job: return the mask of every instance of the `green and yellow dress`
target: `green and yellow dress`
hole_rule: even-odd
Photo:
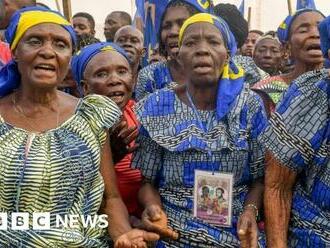
[[[106,129],[114,125],[121,115],[119,108],[108,98],[96,95],[90,95],[80,100],[74,115],[58,127],[42,133],[31,133],[11,125],[0,116],[0,212],[8,214],[8,229],[0,231],[0,247],[85,247],[107,247],[106,230],[99,227],[84,227],[80,217],[76,228],[65,227],[59,228],[56,224],[56,216],[74,215],[95,216],[100,207],[104,190],[103,179],[99,171],[101,150],[106,138]],[[20,212],[29,213],[29,230],[12,230],[12,220],[11,213]],[[50,213],[50,229],[42,230],[33,230],[32,213]]]

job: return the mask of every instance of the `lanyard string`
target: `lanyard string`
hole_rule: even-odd
[[[204,125],[201,117],[197,110],[197,109],[187,88],[186,89],[186,95],[191,106],[193,110],[194,114],[197,119],[197,121],[199,126],[202,130],[204,134],[208,134],[207,133],[211,128],[212,118],[209,118],[207,121],[206,125]],[[212,152],[209,146],[207,145],[206,147],[209,158],[213,160],[212,157]],[[214,163],[212,161],[212,171],[213,175],[215,171],[214,167]]]

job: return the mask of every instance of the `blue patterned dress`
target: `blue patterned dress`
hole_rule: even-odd
[[[257,141],[260,132],[266,124],[267,120],[260,99],[245,86],[237,97],[234,105],[223,120],[216,119],[216,111],[198,111],[202,121],[210,123],[210,127],[206,135],[200,127],[192,109],[178,98],[173,89],[162,89],[150,95],[138,104],[137,115],[141,125],[140,134],[137,141],[140,145],[133,159],[133,166],[141,169],[145,178],[158,186],[162,202],[168,216],[170,225],[180,233],[179,241],[160,241],[157,247],[239,247],[236,229],[237,219],[243,208],[244,200],[250,183],[254,180],[264,176],[264,151]],[[233,173],[234,179],[233,215],[232,228],[222,228],[214,226],[192,216],[194,175],[196,169],[209,171],[213,170],[226,173]],[[213,152],[210,156],[207,151]]]
[[[11,125],[0,116],[0,213],[8,213],[8,231],[0,230],[0,247],[4,248],[11,247],[22,247],[26,248],[47,247],[108,247],[106,238],[107,230],[98,227],[94,228],[90,225],[85,228],[80,220],[76,228],[63,227],[57,229],[55,215],[61,216],[70,215],[96,215],[100,207],[103,196],[104,188],[103,179],[99,171],[101,150],[106,138],[106,130],[117,122],[121,114],[120,110],[114,102],[102,96],[90,95],[80,100],[74,115],[57,128],[41,133],[31,133]],[[29,230],[19,231],[11,230],[11,217],[12,212],[24,212],[30,214]],[[33,230],[32,223],[32,213],[50,213],[50,229],[44,230]]]
[[[139,101],[149,94],[154,92],[160,89],[167,87],[171,88],[171,86],[177,85],[173,81],[171,74],[166,62],[162,61],[157,63],[152,64],[142,69],[139,73],[137,83],[135,90],[135,97],[137,101]],[[233,57],[233,61],[244,69],[245,73],[245,81],[248,85],[252,85],[257,82],[268,76],[268,74],[257,67],[252,58],[238,55]]]
[[[303,75],[293,82],[279,103],[276,111],[273,115],[269,126],[261,137],[262,141],[281,163],[297,173],[297,183],[294,189],[292,203],[291,220],[289,226],[289,246],[301,248],[310,247],[321,248],[330,247],[330,142],[330,80],[327,76],[327,72],[311,72]]]

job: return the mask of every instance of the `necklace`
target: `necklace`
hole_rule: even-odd
[[[28,116],[27,115],[23,109],[20,105],[18,105],[16,97],[17,97],[17,92],[16,90],[12,96],[12,101],[15,111],[20,114],[24,117],[24,122],[30,127],[31,131],[34,130],[38,130],[40,129],[40,126],[36,124],[35,120],[36,119]],[[60,112],[59,109],[59,103],[56,110],[56,127],[58,127],[59,123]],[[32,120],[30,121],[26,121],[26,118]],[[38,118],[42,118],[46,116],[45,114],[44,116]],[[31,126],[31,121],[34,124],[32,125]],[[41,131],[38,131],[38,132],[39,133]]]

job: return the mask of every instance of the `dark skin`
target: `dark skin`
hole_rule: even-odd
[[[290,57],[294,60],[295,65],[293,71],[287,74],[283,75],[284,80],[289,84],[295,79],[304,73],[311,70],[320,69],[323,67],[324,58],[320,49],[320,37],[317,25],[325,18],[317,12],[306,12],[299,15],[294,21],[291,25],[289,41],[285,46],[285,48]]]
[[[265,186],[264,202],[265,212],[265,218],[267,241],[268,246],[274,248],[287,248],[288,230],[291,209],[293,188],[297,177],[297,173],[284,166],[278,161],[274,157],[269,151],[266,154],[267,167],[266,165]]]
[[[84,91],[87,95],[92,93],[107,96],[115,102],[121,109],[123,111],[131,97],[132,91],[132,73],[131,68],[127,60],[122,55],[115,51],[104,51],[94,56],[87,65],[85,70],[83,84]],[[113,152],[113,158],[116,163],[120,161],[126,154],[134,151],[138,147],[137,143],[133,146],[129,146],[132,141],[136,139],[138,132],[136,127],[127,127],[127,123],[124,118],[123,118],[119,124],[111,130],[111,145]]]
[[[33,0],[3,0],[3,6],[0,6],[2,10],[0,12],[1,12],[0,25],[0,29],[6,29],[9,23],[11,17],[14,13],[14,12],[23,7],[30,6],[34,6],[35,4]]]
[[[27,131],[38,133],[42,133],[52,129],[56,128],[74,115],[78,103],[78,99],[57,90],[57,85],[62,82],[67,72],[73,48],[71,38],[68,32],[58,24],[39,24],[28,29],[22,37],[13,53],[18,64],[18,68],[21,76],[21,83],[18,90],[0,99],[0,112],[3,119],[15,127],[21,128]],[[111,157],[111,150],[109,146],[104,146],[101,152],[101,157],[100,172],[104,180],[105,187],[101,212],[106,213],[111,221],[108,229],[110,237],[114,240],[116,248],[146,247],[146,241],[153,241],[159,239],[158,235],[135,229],[130,226],[127,211],[124,204],[121,199],[117,189],[115,174]]]
[[[228,57],[228,53],[221,35],[217,28],[210,24],[206,23],[196,23],[188,27],[184,35],[178,58],[187,76],[187,81],[186,85],[180,85],[175,88],[175,92],[182,102],[190,106],[190,104],[186,96],[186,91],[188,91],[192,98],[197,109],[204,110],[211,110],[215,108],[218,83],[218,80],[222,72],[219,68],[223,68]],[[167,229],[165,225],[160,226],[158,220],[166,217],[165,213],[163,212],[159,194],[150,183],[146,183],[141,189],[139,195],[141,203],[145,208],[142,218],[142,222],[147,230],[152,230],[160,234],[174,239],[178,236],[171,231],[166,232],[159,232]],[[241,247],[257,247],[257,232],[256,213],[254,208],[246,207],[239,219],[237,227],[239,236],[241,243]],[[250,204],[255,204],[259,210],[262,205],[262,200],[263,186],[261,182],[254,182],[251,186],[244,204],[247,206]],[[167,223],[165,220],[160,222]]]
[[[260,36],[261,38],[261,35],[257,33],[253,32],[249,32],[248,36],[243,45],[241,48],[241,55],[246,56],[252,57],[253,55],[254,48],[257,41]]]
[[[104,34],[106,38],[107,41],[112,42],[114,39],[115,34],[119,28],[120,28],[126,25],[127,25],[131,24],[124,21],[126,20],[123,20],[120,14],[121,13],[114,12],[112,13],[110,13],[106,18],[104,26]]]
[[[132,26],[124,26],[117,31],[114,38],[114,42],[118,44],[126,51],[127,55],[132,63],[131,63],[133,78],[132,82],[133,84],[132,88],[134,88],[137,80],[137,76],[141,58],[143,57],[145,53],[144,42],[144,38],[142,32]]]
[[[167,54],[169,58],[168,63],[167,62],[172,77],[174,82],[181,83],[185,83],[185,77],[183,72],[183,68],[181,66],[178,62],[177,57],[179,49],[178,46],[179,31],[185,20],[189,18],[190,14],[188,10],[183,6],[175,6],[167,9],[166,13],[162,22],[162,27],[161,38],[164,45],[165,43],[165,49]]]
[[[72,18],[72,24],[77,35],[79,36],[83,34],[90,34],[94,36],[95,32],[96,31],[92,28],[91,24],[87,18],[79,16]]]
[[[261,40],[256,44],[255,49],[253,54],[253,58],[257,66],[271,75],[274,75],[279,74],[279,70],[281,66],[283,55],[281,51],[281,44],[277,41],[273,39],[267,38]]]

